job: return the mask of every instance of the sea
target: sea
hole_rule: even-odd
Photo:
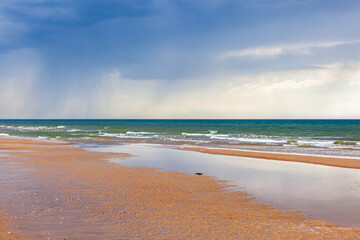
[[[360,157],[360,120],[210,120],[141,120],[137,119],[109,120],[102,119],[90,120],[65,120],[0,120],[0,137],[22,137],[47,141],[61,141],[97,143],[108,143],[115,144],[123,142],[133,142],[159,144],[190,145],[221,148],[241,149],[259,151],[316,155],[322,155]]]

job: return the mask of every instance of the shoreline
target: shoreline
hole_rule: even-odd
[[[174,146],[178,146],[178,149],[185,149],[189,150],[194,148],[205,149],[210,149],[210,151],[205,153],[214,154],[218,150],[223,151],[224,149],[224,153],[218,155],[241,156],[247,157],[246,152],[253,154],[258,153],[269,155],[277,158],[257,157],[253,158],[259,158],[277,160],[283,160],[275,156],[280,155],[286,155],[291,156],[290,159],[292,159],[292,156],[301,158],[302,157],[309,158],[307,157],[316,158],[329,158],[333,160],[341,160],[346,159],[351,160],[360,161],[360,157],[349,155],[338,155],[310,153],[305,153],[293,151],[279,151],[255,149],[238,148],[234,148],[227,145],[226,147],[218,147],[218,146],[203,144],[205,145],[196,145],[188,143],[180,142],[162,142],[139,140],[135,140],[127,139],[123,140],[117,139],[99,139],[95,140],[69,139],[64,138],[58,139],[45,139],[33,137],[28,137],[14,136],[10,138],[6,137],[0,137],[0,144],[3,138],[5,141],[10,140],[14,143],[18,143],[22,141],[36,142],[40,144],[44,143],[45,144],[70,144],[97,143],[109,143],[114,144],[119,143],[142,144],[155,145]],[[358,166],[352,167],[346,167],[349,168],[354,168],[358,169]],[[335,165],[326,165],[328,166],[339,167]],[[242,153],[235,154],[234,151]],[[287,160],[292,161],[298,162],[297,160]],[[303,161],[306,163],[313,163],[311,162]]]
[[[329,157],[325,156],[313,155],[295,154],[281,153],[256,151],[236,149],[214,148],[203,147],[191,146],[186,146],[188,147],[178,148],[179,150],[200,152],[210,154],[231,156],[246,157],[263,159],[272,160],[284,161],[297,162],[311,164],[315,164],[334,167],[349,168],[356,169],[360,169],[360,159],[352,158],[346,158],[330,156]]]
[[[86,239],[125,238],[175,238],[186,239],[191,238],[214,239],[218,238],[229,239],[250,238],[254,239],[275,238],[301,238],[322,239],[330,235],[335,239],[356,239],[360,234],[360,229],[339,226],[334,223],[313,219],[298,212],[279,210],[267,204],[253,202],[251,197],[246,192],[228,191],[229,183],[210,176],[197,176],[178,172],[164,171],[143,167],[127,167],[104,160],[113,157],[132,157],[128,154],[90,152],[71,144],[43,143],[28,141],[8,142],[2,140],[0,146],[9,157],[0,157],[0,166],[6,167],[9,162],[13,164],[9,171],[14,176],[19,172],[25,176],[26,184],[30,184],[32,191],[24,193],[24,180],[21,180],[18,186],[6,185],[10,190],[2,189],[0,192],[14,191],[11,203],[0,197],[0,206],[9,213],[18,216],[9,222],[12,226],[21,225],[21,236],[38,239],[42,227],[51,230],[52,237],[65,238],[82,237]],[[5,175],[1,180],[14,182],[14,178],[7,179]],[[31,207],[19,208],[19,202]],[[90,229],[95,229],[96,235],[91,235]],[[54,205],[58,207],[58,211],[51,210]],[[50,209],[45,215],[41,209]],[[41,183],[40,188],[32,183]],[[30,208],[35,213],[29,214]]]
[[[120,143],[153,145],[168,146],[174,146],[177,150],[193,151],[205,153],[210,154],[230,156],[246,157],[263,159],[268,160],[272,160],[285,161],[305,163],[310,164],[314,164],[326,166],[346,168],[356,169],[360,169],[360,158],[350,156],[309,154],[293,152],[281,152],[254,150],[246,149],[224,148],[208,146],[203,146],[187,144],[167,143],[150,142],[142,141],[120,141],[109,141],[109,143],[113,143],[120,142]],[[106,142],[105,140],[100,142]],[[73,142],[76,144],[77,142]]]

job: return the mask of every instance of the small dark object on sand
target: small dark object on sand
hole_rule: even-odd
[[[196,175],[203,175],[203,173],[201,173],[197,172],[197,173],[194,174]]]

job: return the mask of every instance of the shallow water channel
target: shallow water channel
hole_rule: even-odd
[[[215,176],[220,179],[231,181],[237,190],[245,191],[256,197],[255,201],[275,204],[279,209],[298,210],[318,218],[338,223],[345,226],[360,227],[360,170],[332,167],[310,164],[272,160],[265,160],[252,158],[215,155],[203,153],[179,150],[172,146],[149,144],[122,144],[118,145],[89,145],[85,146],[88,150],[106,152],[114,152],[129,153],[135,156],[127,159],[110,159],[127,166],[133,166],[157,168],[164,170],[168,170],[186,172],[190,174],[201,172],[205,175]]]

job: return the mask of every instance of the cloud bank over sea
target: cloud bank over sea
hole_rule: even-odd
[[[209,1],[168,0],[128,1],[99,0],[91,1],[70,0],[40,1],[3,0],[0,4],[0,118],[359,118],[360,82],[360,31],[357,26],[360,21],[360,2],[354,0],[338,1],[300,1],[296,0],[254,1],[213,0]]]

